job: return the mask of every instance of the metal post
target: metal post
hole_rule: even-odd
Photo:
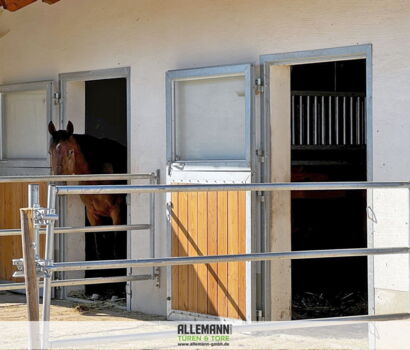
[[[31,208],[38,208],[40,207],[39,202],[39,185],[37,184],[29,184],[28,187],[28,207]],[[40,240],[39,242],[40,231],[39,227],[36,225],[34,225],[34,242],[35,260],[39,259],[40,251]]]
[[[51,289],[51,284],[53,273],[51,270],[50,272],[46,273],[44,277],[43,298],[43,311],[42,318],[43,324],[42,345],[42,349],[48,348],[49,328],[48,322],[50,319]],[[53,261],[54,249],[54,221],[50,220],[47,224],[46,229],[46,239],[45,258],[46,264]],[[48,185],[47,209],[56,209],[56,199],[57,193],[55,185]]]
[[[65,204],[66,196],[59,196],[56,203],[56,209],[59,216],[59,226],[65,226],[65,210],[66,206]],[[65,235],[58,235],[56,240],[58,245],[58,250],[55,249],[56,259],[61,262],[65,261]],[[66,288],[62,287],[58,287],[54,289],[55,293],[55,298],[60,299],[64,299],[66,296]],[[63,271],[56,276],[60,280],[64,280],[66,275]],[[53,231],[56,233],[56,230]]]
[[[329,103],[328,107],[329,115],[329,123],[328,128],[329,132],[328,139],[328,144],[331,145],[332,143],[332,96],[329,96]]]
[[[324,145],[325,143],[325,100],[324,96],[322,96],[321,101],[321,140],[322,138],[321,144]]]
[[[409,261],[408,263],[409,267],[409,271],[408,278],[409,278],[408,285],[409,290],[408,291],[408,311],[410,314],[410,230],[409,228],[408,243],[409,252],[408,257]],[[409,210],[410,208],[410,188],[409,191],[409,197],[408,195],[409,203]],[[409,211],[409,219],[410,217],[410,209]]]
[[[346,135],[347,131],[346,113],[346,98],[344,95],[343,100],[343,145],[346,145],[347,139]]]
[[[335,139],[336,145],[339,145],[339,106],[340,108],[339,100],[339,96],[336,96],[335,105],[335,128],[336,136],[335,134],[336,141]]]
[[[353,119],[353,101],[354,97],[352,95],[350,98],[350,145],[354,145],[354,139],[353,132],[354,128]]]
[[[153,193],[150,193],[150,236],[151,258],[155,258],[156,254],[155,250],[156,246],[155,231],[156,233],[155,226],[155,193],[151,192]],[[154,278],[156,287],[160,287],[159,280],[159,267],[154,266],[153,269],[152,273]],[[154,176],[150,179],[151,184],[159,184],[160,182],[160,174],[158,169],[153,175]]]

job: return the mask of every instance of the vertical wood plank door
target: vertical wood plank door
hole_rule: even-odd
[[[13,229],[20,228],[20,208],[25,208],[28,204],[28,183],[5,183],[0,185],[0,229]],[[21,236],[9,236],[5,237],[0,237],[0,280],[11,281],[17,281],[12,276],[16,268],[12,264],[12,259],[18,258],[22,258],[22,251]],[[46,204],[47,184],[40,184],[40,203],[44,208]],[[44,255],[44,246],[45,238],[43,235],[40,239],[40,254]]]
[[[246,230],[246,192],[211,192],[181,193],[172,193],[171,200],[171,242],[172,256],[196,256],[230,254],[245,254]],[[171,307],[175,310],[239,319],[246,319],[246,290],[245,286],[246,276],[245,261],[225,263],[201,264],[172,267],[172,286]]]

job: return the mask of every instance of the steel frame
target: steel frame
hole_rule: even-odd
[[[109,269],[129,267],[153,267],[212,263],[216,262],[251,261],[267,261],[277,259],[308,259],[340,257],[367,256],[397,254],[410,254],[410,240],[407,247],[374,248],[336,249],[305,251],[277,252],[268,252],[228,255],[185,257],[167,257],[163,258],[114,260],[108,261],[83,261],[59,263],[55,263],[51,260],[45,260],[40,267],[45,271],[44,280],[45,296],[43,300],[43,321],[49,321],[50,295],[52,285],[51,283],[53,272],[101,269],[104,268]],[[379,188],[395,189],[400,188],[410,189],[410,182],[333,182],[311,183],[305,182],[303,183],[274,183],[252,184],[174,185],[125,185],[103,186],[49,186],[49,206],[52,208],[56,202],[57,197],[61,195],[80,194],[123,193],[153,193],[176,192],[221,191],[263,191],[320,190],[369,190]],[[372,315],[359,316],[366,320],[371,320],[375,317],[385,316],[391,319],[399,319],[410,317],[410,312],[376,316]],[[47,326],[44,326],[42,336],[43,348],[47,348],[49,343]],[[47,234],[49,239],[54,235],[52,222],[48,227]],[[332,318],[337,320],[341,318]]]
[[[156,269],[160,266],[167,266],[198,264],[205,264],[217,262],[224,262],[245,261],[250,262],[280,259],[306,259],[384,255],[397,254],[410,254],[410,239],[407,246],[383,248],[368,248],[338,249],[280,252],[268,252],[226,255],[186,257],[169,257],[161,258],[112,260],[102,261],[84,261],[55,263],[52,258],[54,231],[54,220],[48,220],[46,234],[46,252],[44,260],[35,262],[43,273],[43,318],[42,349],[49,348],[49,323],[50,317],[51,287],[59,285],[72,285],[102,283],[99,279],[56,281],[52,281],[53,273],[59,271],[69,271],[139,267],[152,267]],[[152,185],[74,186],[61,186],[49,185],[47,209],[55,208],[58,196],[76,194],[125,193],[148,193],[208,191],[263,191],[320,190],[369,190],[377,188],[400,189],[410,189],[410,182],[337,182],[305,183],[274,183],[252,184],[176,185]],[[410,318],[410,312],[384,315],[371,315],[357,316],[362,320],[372,320],[385,317],[392,319]],[[146,278],[142,276],[126,276],[123,280],[139,280]],[[337,317],[326,320],[337,320],[342,319]],[[289,321],[287,323],[292,324],[299,321]],[[151,279],[150,275],[145,279]]]
[[[260,131],[261,140],[260,149],[264,150],[265,156],[265,161],[261,166],[261,182],[271,182],[271,158],[270,151],[271,134],[270,115],[270,70],[271,66],[280,65],[293,65],[359,59],[366,59],[366,141],[367,181],[373,181],[373,78],[373,61],[372,44],[365,44],[337,47],[269,54],[261,55],[259,60],[263,84],[261,109],[262,107],[262,117]],[[262,221],[261,239],[263,247],[269,247],[269,238],[267,235],[270,225],[270,208],[270,194],[268,193],[267,197],[260,209]],[[375,313],[374,303],[375,304],[373,289],[374,281],[374,266],[373,257],[369,255],[368,260],[369,289],[368,287],[369,312],[373,314]],[[267,318],[269,318],[271,312],[270,308],[271,302],[269,292],[265,295],[262,295],[262,301],[264,310]],[[371,220],[368,220],[367,229],[368,234],[367,238],[369,246],[373,246],[373,224]],[[268,263],[262,264],[264,278],[262,279],[265,283],[270,284],[270,268]],[[368,205],[371,205],[373,200],[371,192],[368,192]],[[262,285],[262,293],[265,288]]]
[[[159,171],[158,171],[151,173],[125,174],[102,174],[80,175],[61,175],[39,176],[10,176],[0,177],[0,183],[43,182],[99,181],[114,180],[134,180],[149,179],[151,184],[159,182]],[[53,233],[59,234],[74,233],[124,231],[137,230],[150,230],[150,237],[155,235],[155,227],[154,218],[155,204],[152,198],[150,200],[150,223],[146,224],[113,225],[97,226],[73,227],[59,227],[53,228]],[[142,280],[151,280],[156,279],[156,275],[159,271],[154,270],[151,275],[133,275],[129,273],[125,276],[89,278],[62,280],[51,281],[51,287],[61,287],[78,285],[97,284],[123,282]],[[39,208],[39,194],[38,185],[29,185],[29,208]],[[46,234],[46,247],[53,252],[54,243],[54,239],[50,239],[47,235],[48,225],[40,225],[36,230],[36,246],[38,246],[38,234]],[[24,289],[24,283],[7,283],[0,285],[0,291],[15,290]],[[4,229],[0,231],[0,237],[11,236],[21,236],[21,229]],[[51,208],[51,204],[54,200],[54,209],[57,204],[55,195],[50,198],[53,192],[48,191],[48,208]],[[46,259],[54,258],[51,255],[46,253]],[[155,239],[152,239],[151,244],[155,245]],[[19,259],[15,259],[17,264]]]
[[[253,148],[251,137],[253,134],[253,124],[252,120],[253,108],[253,64],[239,64],[237,65],[229,65],[208,67],[176,70],[171,70],[166,73],[166,127],[167,133],[166,137],[167,143],[167,160],[170,166],[173,162],[177,165],[198,167],[199,166],[212,167],[218,166],[219,169],[236,167],[241,168],[250,168]],[[244,159],[234,160],[222,160],[208,159],[200,160],[178,159],[176,152],[176,122],[177,124],[175,109],[175,82],[181,81],[227,77],[244,76],[245,96],[245,155]]]
[[[34,90],[42,90],[46,92],[46,103],[47,107],[46,116],[47,123],[52,120],[53,100],[54,82],[50,80],[41,81],[22,83],[8,84],[0,85],[0,135],[2,135],[2,140],[0,143],[0,169],[4,168],[23,167],[49,167],[48,153],[44,158],[34,159],[10,159],[4,158],[4,140],[7,135],[4,135],[4,112],[5,114],[4,94],[14,92],[18,92]],[[48,146],[48,140],[44,140],[44,149],[46,150]]]

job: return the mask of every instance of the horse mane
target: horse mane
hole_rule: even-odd
[[[96,174],[107,173],[107,164],[113,173],[127,173],[127,152],[126,147],[115,141],[105,138],[99,138],[85,134],[70,134],[64,130],[59,130],[54,133],[51,140],[52,143],[56,143],[67,140],[72,135],[79,146],[79,147],[89,167],[91,173]]]

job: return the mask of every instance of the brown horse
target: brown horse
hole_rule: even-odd
[[[125,173],[127,165],[126,148],[117,142],[107,139],[100,139],[89,135],[75,134],[73,125],[69,120],[66,130],[57,131],[52,121],[48,127],[49,132],[52,136],[50,143],[49,151],[51,158],[51,168],[54,175],[92,174],[113,173]],[[113,225],[119,225],[123,222],[125,207],[125,195],[121,194],[100,194],[96,195],[79,195],[86,208],[86,214],[90,225],[94,226],[103,225],[105,218],[110,217]],[[92,182],[80,182],[80,184],[109,184],[122,183],[117,181],[96,181]],[[101,255],[97,245],[97,238],[94,234],[95,247],[97,259],[101,259]],[[113,242],[114,246],[114,256],[121,258],[126,258],[123,256],[118,256],[118,252],[116,248],[117,242]],[[115,239],[118,238],[116,234]]]

